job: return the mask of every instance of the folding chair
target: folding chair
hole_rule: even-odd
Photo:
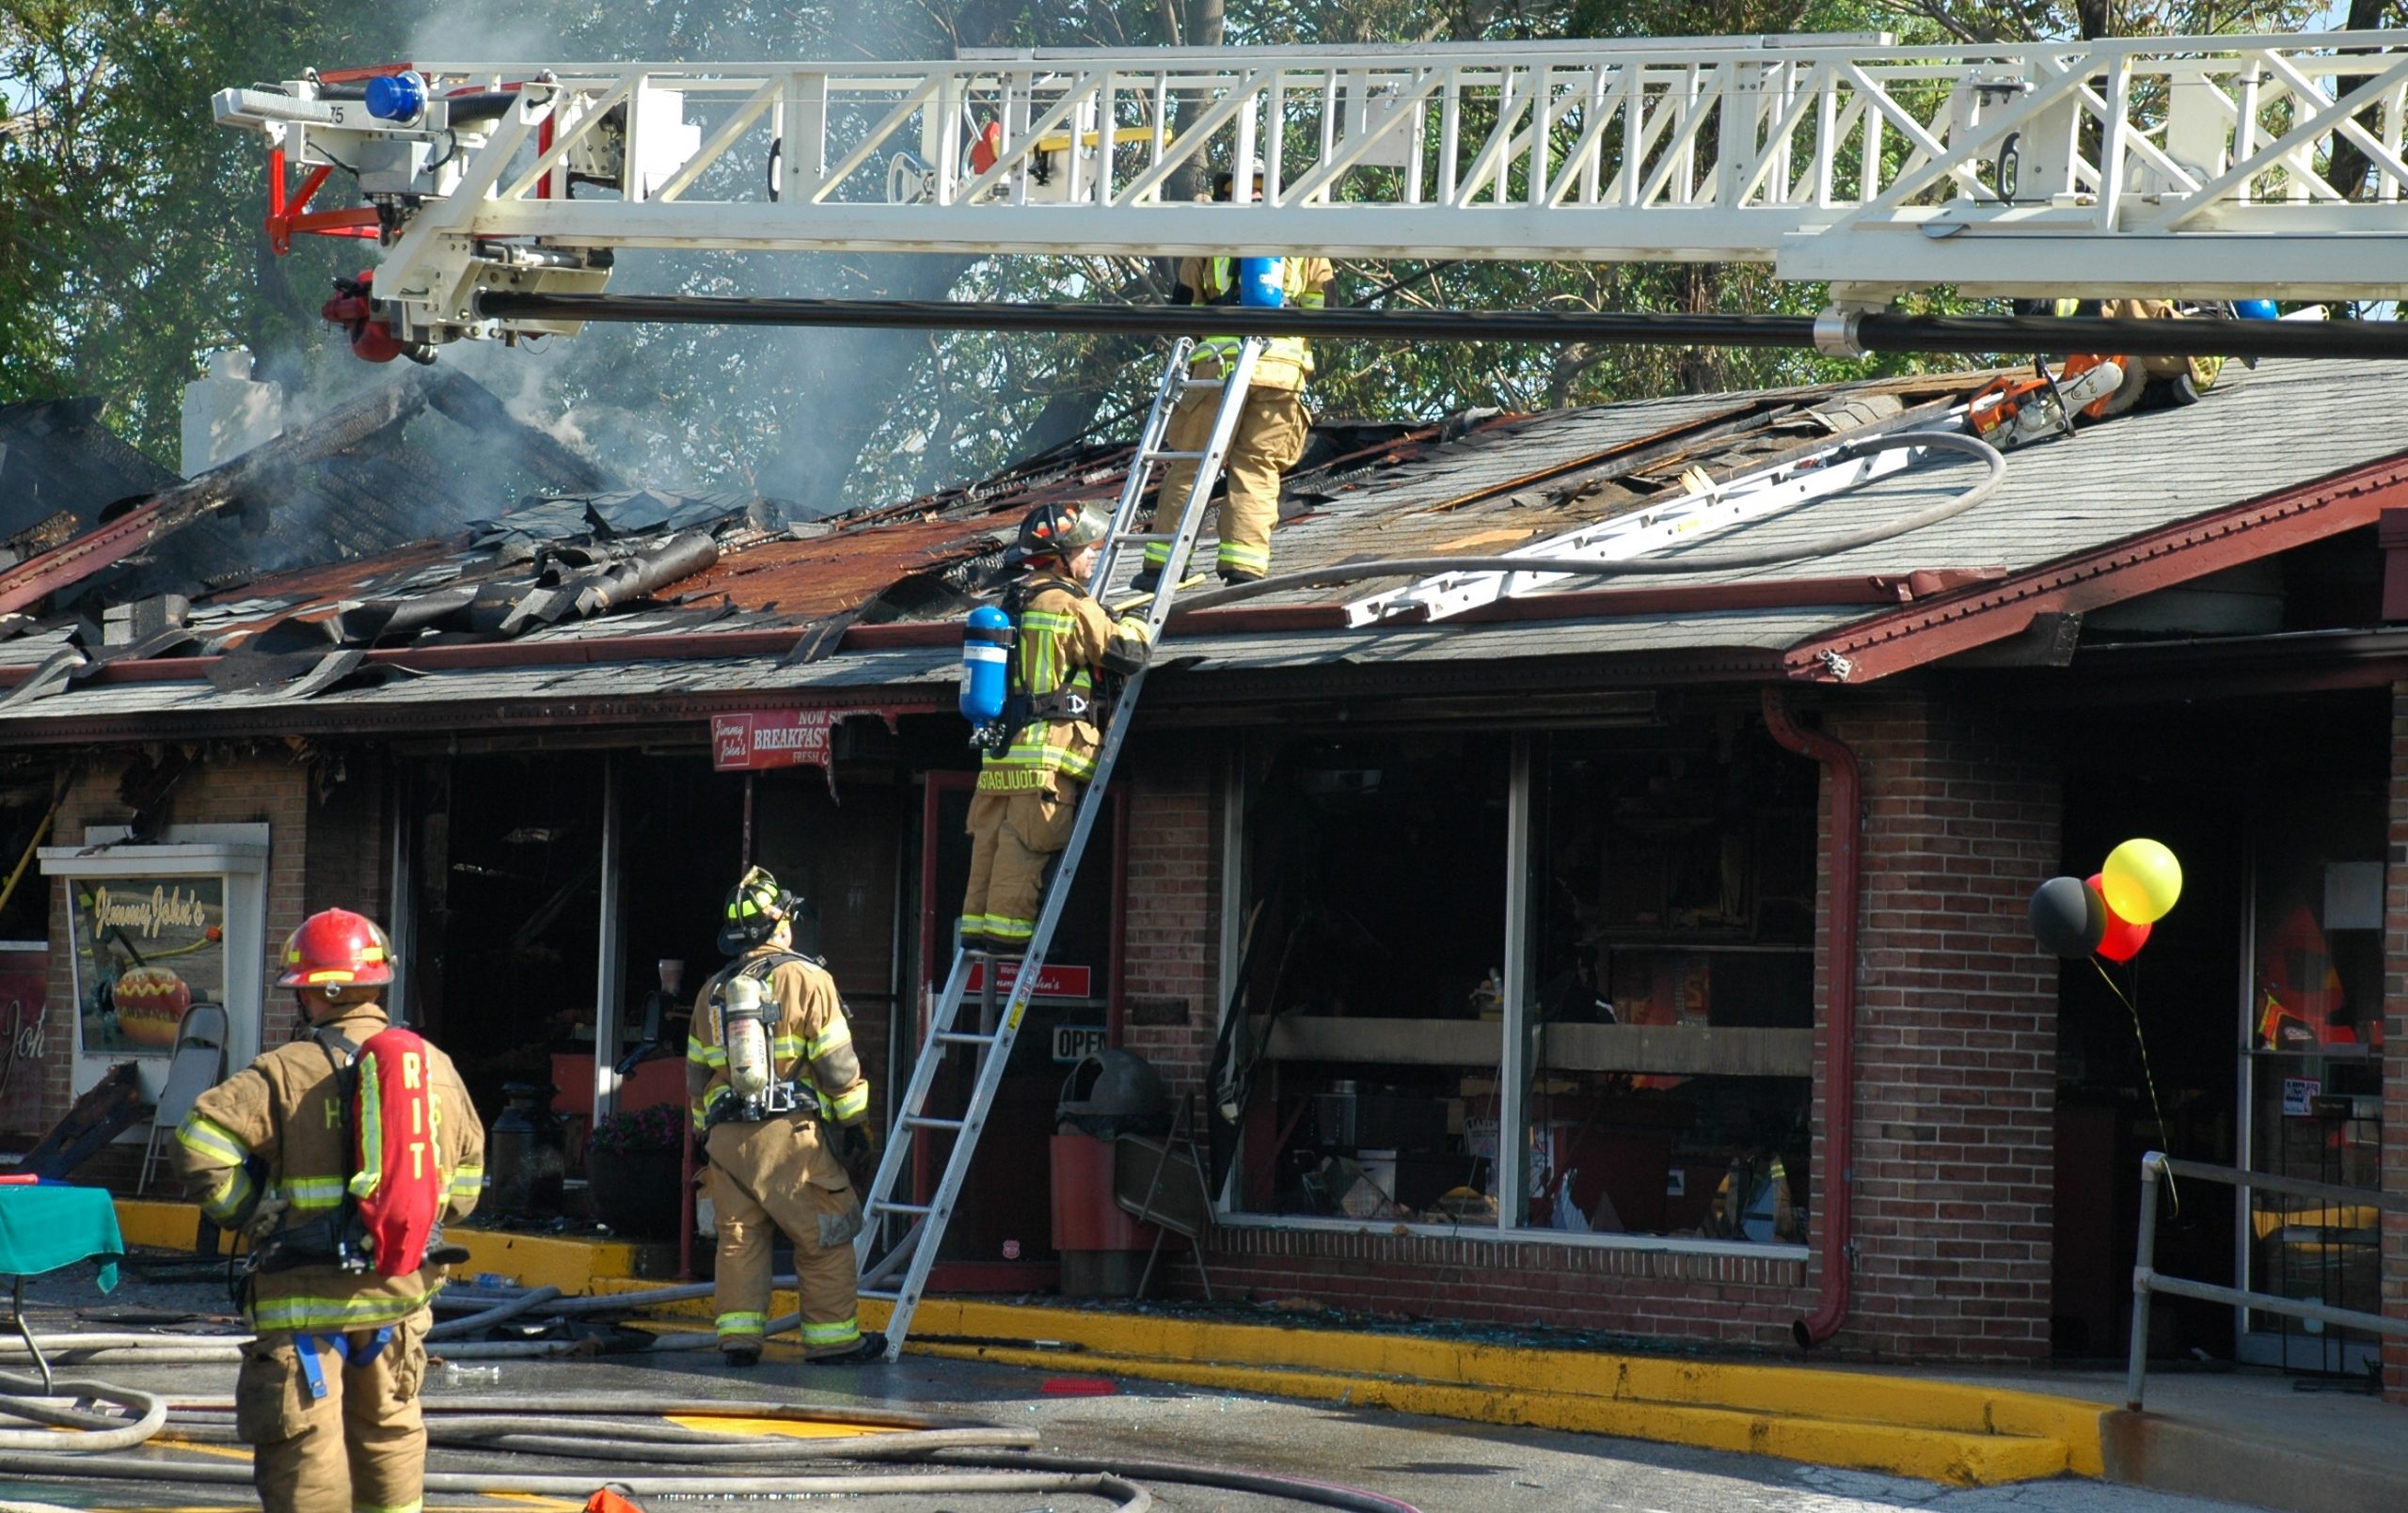
[[[163,1138],[170,1138],[200,1095],[222,1080],[228,1034],[227,1012],[222,1005],[204,1001],[191,1004],[180,1023],[175,1048],[156,1109],[137,1184],[137,1196],[146,1189],[156,1165]]]
[[[1204,1258],[1205,1239],[1214,1225],[1212,1203],[1200,1155],[1193,1137],[1193,1095],[1182,1100],[1169,1134],[1162,1140],[1125,1133],[1115,1141],[1114,1199],[1117,1206],[1158,1231],[1135,1296],[1145,1298],[1167,1233],[1188,1238],[1209,1301],[1214,1298]]]

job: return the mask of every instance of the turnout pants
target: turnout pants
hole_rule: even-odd
[[[253,1447],[254,1483],[265,1513],[419,1513],[427,1445],[418,1399],[426,1363],[424,1337],[433,1315],[423,1311],[394,1325],[380,1348],[373,1329],[331,1335],[262,1334],[245,1348],[236,1389],[237,1437]],[[317,1393],[301,1354],[305,1348],[315,1358]]]
[[[966,942],[981,937],[1000,951],[1025,951],[1033,938],[1049,864],[1067,845],[1075,818],[1079,784],[1062,780],[1055,785],[1065,792],[977,793],[973,799],[965,827],[973,842],[969,881],[962,908],[961,930]]]
[[[806,1357],[846,1353],[859,1344],[857,1271],[852,1241],[862,1229],[862,1209],[841,1165],[822,1143],[816,1118],[793,1112],[756,1123],[721,1123],[707,1136],[712,1201],[718,1232],[716,1272],[717,1333],[721,1348],[760,1346],[768,1322],[775,1231],[782,1229],[793,1243],[801,1313],[800,1338]]]
[[[1228,491],[1222,506],[1217,569],[1243,576],[1263,576],[1269,572],[1271,531],[1276,520],[1281,477],[1301,456],[1308,435],[1309,420],[1298,390],[1252,386],[1245,396],[1225,465]],[[1207,446],[1220,401],[1219,389],[1192,390],[1178,405],[1166,428],[1164,446],[1175,450],[1202,450]],[[1150,530],[1156,533],[1175,532],[1196,470],[1196,462],[1181,459],[1164,464]],[[1146,564],[1159,571],[1168,562],[1170,544],[1149,542],[1145,554]]]

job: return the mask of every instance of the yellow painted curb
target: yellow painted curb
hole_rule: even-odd
[[[629,1242],[588,1240],[467,1229],[448,1233],[446,1237],[465,1245],[471,1258],[454,1269],[455,1277],[465,1281],[483,1271],[507,1275],[528,1287],[554,1285],[569,1296],[608,1289],[603,1284],[632,1277],[639,1247]],[[190,1253],[195,1244],[199,1219],[198,1206],[187,1204],[119,1198],[115,1203],[120,1231],[127,1245]],[[220,1235],[219,1254],[231,1253],[231,1237]],[[628,1282],[627,1288],[656,1286],[658,1283]]]
[[[2067,1474],[2102,1477],[2101,1406],[2046,1395],[1847,1371],[1505,1346],[1423,1336],[1259,1325],[934,1297],[921,1303],[910,1352],[1372,1407],[1474,1421],[1635,1438],[1908,1475],[1956,1486],[1993,1485]],[[459,1272],[500,1271],[530,1286],[555,1285],[569,1295],[645,1292],[664,1284],[635,1277],[635,1245],[467,1230],[459,1236],[473,1254]],[[128,1244],[189,1249],[198,1214],[190,1205],[118,1201]],[[932,1334],[1007,1341],[1043,1339],[1079,1347],[1076,1353],[927,1343]],[[655,1316],[709,1319],[716,1307],[704,1297],[650,1310]],[[860,1311],[864,1331],[884,1326],[887,1305],[865,1300]],[[794,1312],[799,1301],[790,1290],[771,1298],[771,1316]]]

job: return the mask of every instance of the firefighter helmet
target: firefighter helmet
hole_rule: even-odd
[[[723,922],[717,942],[725,954],[736,955],[768,942],[779,925],[798,913],[803,906],[801,898],[784,890],[766,868],[755,866],[748,870],[727,895]]]
[[[1230,201],[1234,197],[1235,174],[1233,169],[1224,168],[1215,171],[1212,177],[1212,197],[1217,201]],[[1249,160],[1250,179],[1250,199],[1259,192],[1267,172],[1264,159],[1258,154]]]
[[[391,944],[382,929],[365,916],[341,908],[330,908],[310,916],[289,936],[283,951],[283,969],[277,981],[277,986],[331,988],[389,985],[393,980]]]
[[[1086,547],[1101,543],[1110,532],[1110,518],[1101,507],[1093,505],[1047,504],[1033,510],[1021,525],[1014,552],[1023,562],[1054,558],[1066,560]]]

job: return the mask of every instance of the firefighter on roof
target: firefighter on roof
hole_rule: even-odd
[[[1230,584],[1259,580],[1269,573],[1271,531],[1277,517],[1281,476],[1300,459],[1311,424],[1301,396],[1314,362],[1302,336],[1275,337],[1257,362],[1226,457],[1227,494],[1221,509],[1217,571]],[[1240,262],[1258,260],[1219,257],[1184,259],[1180,263],[1173,304],[1218,306],[1259,303],[1241,296]],[[1282,305],[1307,309],[1323,308],[1335,272],[1327,259],[1307,257],[1259,260],[1275,263]],[[1217,387],[1190,390],[1180,401],[1164,433],[1164,448],[1196,452],[1206,447],[1221,400]],[[1150,531],[1165,535],[1176,530],[1196,474],[1196,462],[1182,459],[1164,465]],[[1235,359],[1242,339],[1219,336],[1198,343],[1190,372],[1197,379],[1218,379]],[[1152,591],[1172,550],[1168,542],[1152,542],[1146,546],[1144,566],[1131,584],[1137,591]],[[1231,199],[1231,174],[1219,174],[1214,197]]]
[[[1084,587],[1110,525],[1101,508],[1053,504],[1038,507],[1022,522],[1015,550],[1029,573],[1006,594],[1006,609],[1016,625],[1003,747],[987,750],[966,824],[974,847],[959,929],[964,946],[1009,955],[1026,952],[1033,937],[1048,863],[1067,845],[1083,785],[1091,777],[1101,741],[1094,685],[1096,671],[1132,672],[1143,668],[1150,653],[1151,632],[1146,620],[1133,615],[1115,622]]]
[[[749,1367],[761,1357],[770,1298],[772,1225],[792,1241],[799,1282],[801,1341],[806,1360],[835,1363],[870,1361],[885,1353],[885,1338],[860,1331],[854,1240],[863,1222],[851,1172],[865,1169],[872,1147],[867,1119],[869,1095],[836,985],[819,962],[792,950],[792,917],[802,902],[756,866],[729,893],[719,945],[735,959],[705,985],[694,1008],[688,1061],[689,1095],[699,1143],[706,1153],[717,1235],[717,1336],[727,1363]]]
[[[483,1185],[484,1130],[449,1058],[407,1030],[392,1030],[378,997],[393,979],[389,943],[372,921],[339,907],[311,916],[287,939],[277,985],[294,988],[310,1035],[274,1049],[198,1098],[177,1132],[176,1160],[211,1219],[248,1234],[254,1243],[240,1301],[258,1338],[245,1348],[236,1389],[236,1432],[253,1449],[254,1485],[268,1513],[414,1513],[420,1508],[426,1446],[419,1402],[432,1300],[448,1275],[436,1221],[467,1217]],[[405,1250],[390,1205],[413,1195],[423,1201]]]

